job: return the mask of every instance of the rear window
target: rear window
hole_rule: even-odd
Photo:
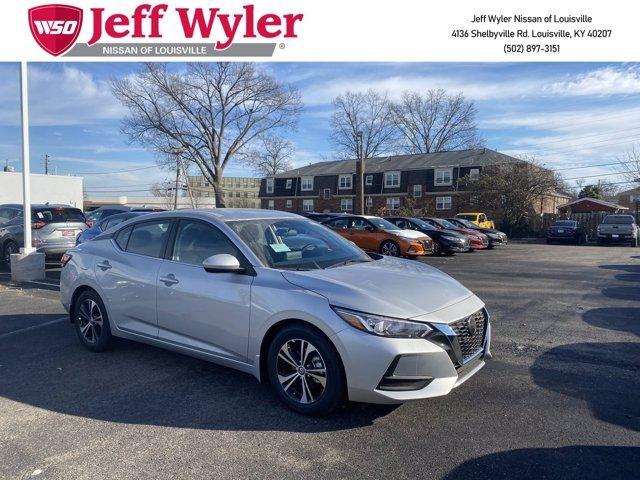
[[[562,221],[558,221],[554,222],[553,226],[558,227],[573,227],[577,226],[577,222],[575,221],[568,220],[564,220]]]
[[[59,208],[53,207],[51,208],[33,209],[32,215],[35,220],[46,223],[58,223],[77,222],[81,223],[85,222],[85,217],[80,209],[63,207]]]
[[[634,223],[634,220],[632,216],[624,215],[610,215],[606,217],[605,218],[602,223],[607,224],[630,224]]]

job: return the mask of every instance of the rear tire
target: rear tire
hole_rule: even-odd
[[[10,258],[11,254],[18,253],[19,249],[17,243],[12,240],[8,240],[5,244],[2,250],[2,256],[0,262],[9,265],[11,260]]]
[[[99,295],[94,290],[88,290],[79,295],[73,306],[73,320],[77,335],[83,345],[88,349],[94,352],[101,352],[109,348],[113,342],[113,338],[110,329],[110,325],[106,309]]]
[[[345,402],[346,394],[346,384],[342,365],[338,353],[326,337],[312,328],[304,325],[291,325],[278,332],[269,346],[267,364],[269,379],[273,389],[280,400],[291,409],[302,414],[316,416],[326,415]]]
[[[400,256],[400,248],[396,242],[389,240],[385,240],[380,246],[380,254],[389,256],[398,257]]]

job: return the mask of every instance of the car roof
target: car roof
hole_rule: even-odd
[[[71,205],[65,204],[38,204],[32,203],[31,206],[32,209],[45,208],[73,208],[75,209],[78,208]],[[23,204],[9,203],[7,204],[1,204],[0,207],[9,208],[16,208],[23,209]]]
[[[292,213],[275,210],[238,208],[213,208],[209,209],[182,209],[160,212],[150,213],[144,216],[149,218],[162,217],[189,217],[196,218],[211,219],[226,223],[231,221],[246,220],[275,219],[297,219],[310,220],[302,216]]]

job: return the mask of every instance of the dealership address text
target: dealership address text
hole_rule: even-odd
[[[612,28],[596,25],[592,17],[586,14],[576,15],[565,15],[553,14],[542,16],[478,14],[474,14],[464,25],[454,27],[451,32],[451,38],[463,40],[495,40],[506,55],[530,54],[553,54],[560,53],[562,48],[567,42],[586,41],[598,41],[612,38],[614,32]]]

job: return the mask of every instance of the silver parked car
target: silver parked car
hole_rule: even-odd
[[[445,395],[476,373],[490,356],[491,325],[483,302],[450,276],[424,264],[364,252],[328,228],[295,214],[266,210],[224,209],[216,210],[184,210],[156,213],[130,220],[69,251],[63,259],[60,295],[81,342],[92,351],[104,351],[114,336],[146,342],[239,369],[271,383],[278,397],[292,409],[305,414],[325,414],[346,400],[376,403],[394,403]]]
[[[44,253],[48,256],[55,256],[59,257],[76,243],[76,238],[88,227],[84,214],[80,209],[66,205],[33,204],[31,208],[32,234],[32,245],[39,252]],[[12,253],[17,253],[24,242],[24,229],[23,206],[18,204],[6,204],[0,206],[0,262],[9,262]]]

